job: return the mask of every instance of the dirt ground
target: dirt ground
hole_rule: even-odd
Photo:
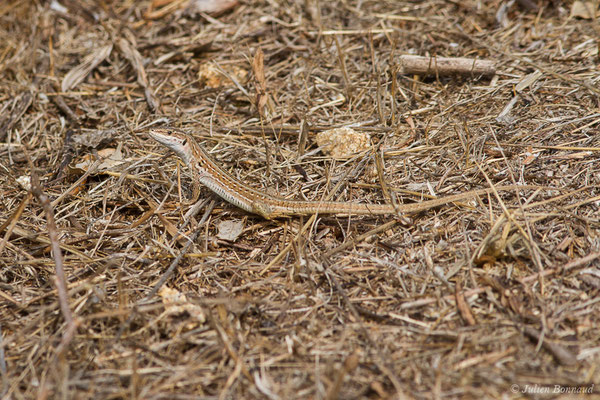
[[[228,10],[195,10],[189,1],[8,0],[0,2],[0,363],[2,399],[427,399],[594,398],[600,392],[600,30],[598,2],[525,0],[517,1],[227,1]],[[228,172],[253,188],[288,198],[370,203],[415,204],[433,198],[491,188],[487,193],[419,212],[384,216],[297,216],[270,220],[239,210],[202,187],[194,204],[194,183],[185,164],[146,134],[147,127],[167,124],[188,131]],[[402,55],[466,58],[491,62],[496,74],[473,73],[449,74],[432,67],[429,75],[404,71]],[[368,145],[353,155],[336,159],[315,141],[319,132],[350,126]]]

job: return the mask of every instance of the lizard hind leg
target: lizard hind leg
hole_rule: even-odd
[[[260,202],[254,201],[251,205],[253,214],[254,213],[260,215],[266,219],[271,220],[276,218],[280,216],[282,216],[273,211],[269,205]]]

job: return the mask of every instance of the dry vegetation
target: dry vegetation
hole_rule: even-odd
[[[150,1],[64,1],[60,2],[8,0],[0,2],[0,361],[2,398],[287,399],[320,398],[548,398],[545,387],[600,389],[600,244],[599,21],[569,16],[572,2],[482,1],[247,1],[220,15],[185,14],[181,0],[150,10]],[[226,169],[253,186],[286,196],[320,200],[331,193],[341,201],[384,202],[386,186],[404,203],[481,188],[517,183],[541,187],[504,192],[403,217],[319,217],[268,221],[235,209],[202,188],[200,206],[191,206],[192,186],[185,167],[138,129],[157,121],[190,130]],[[495,60],[495,77],[408,76],[397,73],[402,53]],[[374,150],[340,163],[315,150],[314,135],[325,129],[350,125],[370,133]],[[222,221],[242,221],[244,231],[236,241],[221,240],[217,232]],[[264,82],[251,67],[260,48],[264,54]],[[33,176],[34,194],[22,188],[28,176]],[[378,154],[383,157],[383,181],[376,167]],[[61,258],[67,290],[60,289]],[[535,393],[512,393],[511,384],[527,390]]]

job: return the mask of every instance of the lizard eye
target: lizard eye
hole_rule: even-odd
[[[167,130],[166,134],[167,132],[167,135],[171,136],[169,135],[172,135],[173,132],[171,130]]]

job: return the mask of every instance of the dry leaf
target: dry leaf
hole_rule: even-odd
[[[153,20],[161,18],[172,13],[182,7],[186,4],[188,0],[161,0],[157,1],[154,1],[148,6],[148,10],[144,14],[144,18]],[[155,9],[158,7],[163,7],[159,9]]]
[[[267,89],[264,71],[264,54],[262,50],[258,48],[254,56],[252,64],[255,80],[256,102],[256,106],[259,112],[263,116],[265,116],[265,111],[269,111],[265,109],[265,107],[269,100],[269,96],[267,92]]]
[[[530,146],[528,146],[527,151],[524,153],[526,157],[525,158],[523,161],[523,164],[526,165],[530,164],[537,159],[540,153],[538,152],[534,152],[532,147]]]
[[[169,4],[173,2],[173,0],[153,0],[151,3],[151,7],[154,8],[162,7],[163,6]]]
[[[140,53],[133,47],[131,43],[122,37],[118,42],[118,46],[122,53],[136,71],[137,73],[137,80],[140,85],[144,87],[148,87],[148,82],[145,70],[144,70],[142,57]]]
[[[130,63],[132,67],[136,70],[137,76],[137,81],[140,86],[144,88],[144,92],[146,99],[146,101],[152,111],[156,111],[159,106],[159,102],[150,89],[141,54],[133,46],[130,42],[123,38],[118,41],[118,45],[121,52]]]
[[[211,88],[217,88],[231,84],[230,80],[227,76],[220,72],[218,68],[212,63],[206,63],[201,65],[198,71],[198,79],[201,85]],[[235,65],[222,65],[221,68],[239,82],[244,82],[247,76],[248,72],[240,67]]]
[[[462,288],[462,284],[459,280],[455,285],[455,298],[456,306],[459,311],[461,316],[466,323],[470,326],[476,325],[476,321],[473,315],[470,307],[468,303],[465,298],[464,292]]]
[[[240,221],[234,221],[230,220],[228,221],[223,221],[219,223],[218,228],[218,232],[217,237],[220,239],[229,241],[233,242],[242,234],[244,224]]]
[[[62,5],[56,0],[52,0],[50,4],[50,9],[64,14],[68,14],[68,9]]]
[[[116,169],[120,164],[131,162],[131,159],[124,159],[121,150],[121,145],[117,148],[105,148],[98,151],[98,156],[103,159],[94,172],[96,174],[106,171],[111,171]],[[86,154],[82,159],[73,166],[69,166],[70,172],[78,174],[87,171],[94,162],[95,157],[91,154]]]
[[[106,130],[83,130],[76,135],[73,135],[71,140],[75,145],[84,147],[97,149],[99,147],[103,144],[111,141],[117,135],[117,131],[113,129]]]
[[[264,54],[262,50],[258,48],[254,56],[252,65],[255,78],[256,82],[256,90],[258,94],[263,94],[266,90],[266,84],[264,72]]]
[[[62,82],[61,89],[64,92],[68,91],[83,81],[85,78],[92,70],[109,56],[113,47],[111,43],[86,56],[83,62],[74,68],[65,75]]]
[[[570,13],[570,18],[571,18],[594,19],[594,14],[598,14],[597,8],[594,5],[595,2],[591,1],[578,1],[573,2]]]
[[[218,15],[233,8],[233,7],[237,6],[238,2],[237,0],[191,0],[186,10],[186,13],[194,15],[200,13],[207,13],[213,15]]]

